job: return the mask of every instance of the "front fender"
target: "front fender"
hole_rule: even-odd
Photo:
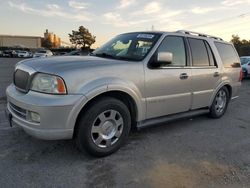
[[[137,121],[140,121],[145,119],[146,115],[146,100],[143,96],[139,88],[132,82],[121,80],[113,80],[108,86],[108,91],[120,91],[126,93],[132,97],[136,105],[137,109]]]
[[[127,81],[117,78],[111,77],[107,77],[109,78],[104,78],[91,81],[82,86],[78,92],[79,93],[83,94],[87,99],[82,105],[82,109],[86,103],[96,97],[106,92],[115,91],[120,91],[125,93],[132,97],[136,105],[137,109],[137,121],[141,121],[141,120],[145,119],[146,109],[146,102],[145,97],[144,99],[140,90],[133,82]]]

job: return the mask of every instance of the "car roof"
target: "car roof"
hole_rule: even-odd
[[[152,34],[156,33],[154,34],[169,35],[174,35],[194,37],[195,38],[202,39],[215,41],[223,43],[232,44],[232,43],[227,42],[222,39],[222,38],[206,34],[202,33],[195,32],[191,31],[183,30],[179,30],[177,31],[145,31],[129,32],[130,33],[140,33],[144,34],[148,33]],[[125,34],[127,33],[122,33]]]

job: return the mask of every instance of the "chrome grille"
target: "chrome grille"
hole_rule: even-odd
[[[18,89],[24,92],[27,92],[29,88],[29,77],[30,77],[28,72],[21,70],[17,69],[14,74],[14,83],[17,89]]]
[[[27,115],[27,110],[24,109],[13,104],[14,103],[9,103],[9,106],[10,108],[15,114],[16,115],[21,118],[26,119]]]

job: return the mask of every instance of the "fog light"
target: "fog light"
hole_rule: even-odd
[[[40,115],[38,113],[34,112],[31,112],[30,110],[29,115],[29,119],[34,122],[39,123],[40,123]]]

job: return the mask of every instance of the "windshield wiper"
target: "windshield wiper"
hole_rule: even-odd
[[[94,54],[94,53],[90,55],[92,55],[100,57],[109,58],[120,60],[133,61],[135,61],[138,60],[130,57],[118,56],[117,56],[106,53],[100,53]]]
[[[111,58],[115,59],[117,57],[107,53],[96,53],[98,54],[93,54],[99,57],[104,57]]]
[[[136,59],[134,58],[121,56],[116,56],[116,59],[121,60],[132,61],[136,61]]]

